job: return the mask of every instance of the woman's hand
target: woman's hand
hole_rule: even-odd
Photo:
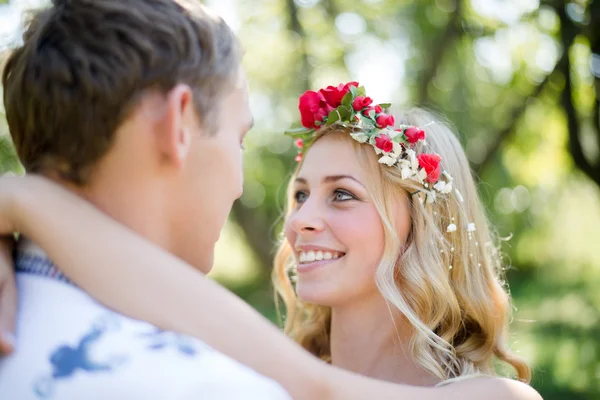
[[[12,254],[14,243],[12,237],[5,237],[0,239],[0,356],[9,354],[15,349],[15,324],[17,308],[17,293]]]
[[[5,176],[0,178],[0,235],[4,235],[0,238],[0,356],[9,354],[15,349],[15,324],[17,308],[17,294],[12,253],[14,246],[14,241],[12,235],[16,230],[16,211],[15,207],[20,184],[24,183],[24,178],[20,178],[12,176]]]
[[[25,177],[3,176],[0,180],[0,356],[9,354],[15,349],[15,325],[17,310],[17,292],[12,254],[14,246],[13,234],[19,231],[20,204],[27,199],[27,193],[34,194],[35,187],[46,184],[43,178],[32,176]]]

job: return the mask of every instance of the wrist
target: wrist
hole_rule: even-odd
[[[328,364],[320,360],[314,360],[315,362],[307,372],[305,388],[310,388],[310,395],[306,398],[325,400],[333,400],[335,391],[333,389],[335,378],[335,368]]]
[[[28,177],[24,178],[14,178],[19,180],[15,181],[14,190],[9,191],[6,207],[8,211],[7,215],[9,227],[9,231],[4,233],[17,233],[27,235],[29,231],[28,228],[29,224],[28,219],[32,212],[32,208],[36,198],[34,191],[31,186],[31,178]]]

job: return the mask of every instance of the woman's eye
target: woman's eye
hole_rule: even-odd
[[[357,198],[348,192],[341,190],[336,190],[334,194],[334,201],[338,201],[340,202],[357,199]]]
[[[294,196],[296,203],[300,204],[304,202],[305,202],[308,197],[307,193],[302,191],[297,191],[294,195]]]

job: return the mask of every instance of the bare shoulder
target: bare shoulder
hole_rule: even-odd
[[[466,379],[441,387],[439,391],[444,391],[446,398],[452,399],[481,398],[488,400],[542,400],[542,398],[536,390],[527,384],[516,380],[496,377],[479,377],[481,378]]]

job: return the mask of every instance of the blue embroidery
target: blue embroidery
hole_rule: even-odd
[[[75,345],[61,345],[51,352],[48,358],[50,364],[51,372],[38,378],[33,384],[33,392],[41,399],[50,399],[54,394],[56,386],[72,379],[79,373],[94,374],[112,374],[129,359],[123,355],[99,362],[90,358],[91,349],[103,336],[108,331],[120,329],[120,315],[111,312],[106,316],[96,321]],[[144,345],[149,351],[158,352],[173,349],[183,356],[188,358],[196,356],[200,351],[198,343],[186,336],[152,327],[152,329],[137,335],[145,340]],[[70,280],[47,258],[23,252],[16,252],[15,263],[17,272],[40,276],[77,286]]]
[[[199,352],[194,346],[192,340],[183,335],[178,334],[153,327],[153,331],[142,333],[138,336],[148,338],[150,342],[147,349],[154,350],[161,350],[170,347],[175,349],[184,355],[189,356],[194,356]]]
[[[120,325],[116,314],[111,313],[101,318],[91,327],[90,331],[81,338],[77,346],[62,345],[51,353],[49,360],[52,367],[52,373],[50,377],[44,377],[38,380],[34,387],[34,392],[41,398],[49,398],[52,396],[54,385],[57,381],[71,378],[79,370],[89,373],[106,372],[112,372],[116,367],[121,365],[126,361],[126,357],[113,357],[113,359],[107,362],[97,362],[90,359],[90,347],[94,344],[107,332],[113,330],[118,329]]]

